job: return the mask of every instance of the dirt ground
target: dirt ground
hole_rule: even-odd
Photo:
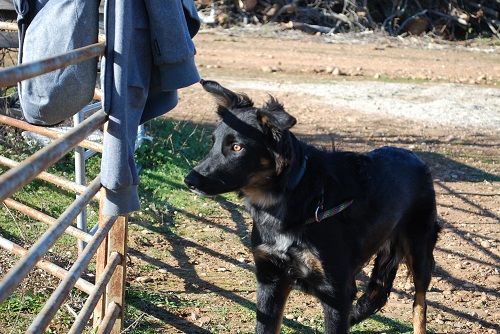
[[[402,146],[416,151],[432,167],[438,199],[438,211],[443,228],[435,253],[437,265],[429,294],[429,327],[437,333],[498,333],[500,320],[499,270],[500,238],[500,131],[488,121],[488,112],[484,116],[486,123],[465,122],[448,126],[410,114],[400,117],[380,111],[367,113],[361,108],[356,108],[356,100],[350,101],[351,108],[336,108],[314,95],[285,88],[304,83],[317,84],[364,83],[383,89],[386,81],[428,87],[446,87],[442,94],[450,93],[450,101],[455,90],[490,89],[486,106],[490,106],[498,119],[500,111],[500,91],[496,86],[500,79],[499,47],[483,45],[468,48],[457,45],[443,45],[439,50],[427,41],[409,43],[383,37],[357,43],[339,42],[332,43],[315,36],[281,38],[236,32],[206,31],[196,37],[197,59],[204,78],[217,80],[247,93],[259,103],[266,98],[266,87],[244,89],[253,80],[287,86],[271,91],[299,121],[294,131],[304,140],[320,146],[345,150],[365,151],[384,145]],[[179,227],[185,230],[186,238],[180,243],[186,246],[176,264],[181,272],[185,262],[193,266],[192,275],[170,275],[166,280],[170,289],[177,289],[181,282],[186,287],[180,291],[189,294],[194,288],[210,292],[208,300],[223,307],[231,300],[240,305],[255,300],[255,284],[248,271],[251,261],[246,234],[251,224],[248,217],[231,210],[228,203],[221,203],[228,211],[228,217],[205,217],[187,221]],[[182,92],[180,105],[167,117],[207,124],[215,123],[214,105],[200,87],[191,87]],[[400,269],[391,296],[381,315],[407,323],[411,320],[412,285],[404,264]],[[300,294],[293,294],[287,310],[287,319],[310,325],[320,308],[316,301]],[[201,325],[215,316],[209,306],[185,316],[196,320]],[[228,318],[247,329],[252,327],[243,312],[228,309]],[[344,75],[328,74],[328,66],[337,66]],[[362,285],[369,273],[369,265],[359,278]],[[479,102],[483,98],[471,93],[467,100]],[[179,245],[172,244],[166,248],[175,254]],[[392,107],[398,109],[397,98]],[[446,86],[450,82],[463,84]]]
[[[393,145],[412,149],[430,165],[435,180],[440,220],[443,227],[435,253],[437,265],[428,296],[428,327],[435,333],[500,333],[500,311],[500,124],[500,45],[486,41],[467,43],[446,43],[426,38],[389,38],[375,34],[341,35],[334,37],[313,36],[273,29],[256,31],[236,30],[204,30],[195,38],[198,65],[204,79],[217,80],[228,87],[245,92],[259,104],[271,93],[284,103],[286,109],[299,120],[293,130],[302,140],[328,149],[366,151],[385,145]],[[249,240],[251,221],[239,202],[216,198],[214,214],[204,215],[181,208],[169,208],[164,222],[176,230],[175,235],[169,235],[158,227],[161,222],[141,221],[141,213],[132,216],[130,231],[130,254],[127,280],[129,305],[134,309],[127,320],[127,333],[252,333],[255,319],[255,282]],[[354,333],[410,333],[413,285],[404,264],[400,268],[388,303],[374,320],[385,325],[356,329]],[[319,303],[312,297],[293,291],[287,306],[284,323],[286,333],[321,333],[321,311]],[[214,101],[196,84],[181,91],[179,107],[167,114],[167,118],[211,126],[217,121]],[[371,267],[369,263],[358,278],[359,287],[365,286]],[[440,103],[427,103],[438,98]]]

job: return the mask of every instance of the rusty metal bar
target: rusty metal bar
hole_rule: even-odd
[[[34,334],[43,333],[56,313],[79,278],[96,252],[100,244],[105,238],[115,222],[117,221],[116,217],[109,217],[105,225],[99,229],[87,246],[77,259],[70,269],[67,276],[64,278],[45,304],[43,308],[31,324],[25,333]]]
[[[35,264],[37,267],[45,271],[62,280],[68,275],[68,271],[53,263],[49,261],[41,260]],[[14,254],[20,256],[25,256],[28,252],[28,250],[17,244],[11,241],[0,236],[0,247],[1,247]],[[76,281],[75,287],[84,292],[90,295],[94,291],[95,287],[93,284],[81,278]]]
[[[104,292],[109,281],[114,271],[117,266],[121,261],[121,256],[118,252],[114,252],[110,254],[109,261],[104,270],[101,276],[96,283],[94,288],[74,322],[68,334],[78,334],[82,333],[100,298]]]
[[[119,216],[108,237],[108,252],[118,252],[121,256],[121,263],[116,269],[109,283],[106,298],[106,303],[111,303],[113,302],[120,306],[120,311],[118,317],[121,320],[114,323],[111,333],[116,334],[120,334],[123,328],[124,322],[124,313],[125,307],[124,303],[125,299],[126,275],[126,265],[127,243],[128,225],[126,216]]]
[[[110,334],[115,324],[117,318],[121,312],[123,312],[118,304],[112,302],[107,306],[107,310],[101,323],[96,334]]]
[[[92,235],[94,235],[96,232],[99,226],[99,224],[94,225],[91,229],[90,229],[88,233]]]
[[[0,30],[14,31],[18,31],[18,27],[17,23],[7,22],[1,22],[0,20]],[[105,42],[106,40],[106,36],[103,34],[98,34],[98,41],[101,42]]]
[[[83,107],[80,112],[81,112],[84,114],[97,111],[102,108],[102,104],[99,100],[99,102],[95,102],[87,105],[88,106]],[[95,90],[98,88],[95,88],[94,93],[95,94]],[[95,100],[95,96],[94,95],[94,98]]]
[[[11,126],[28,131],[30,131],[52,139],[58,139],[66,135],[65,133],[61,133],[49,128],[40,126],[33,125],[28,123],[8,116],[0,115],[0,123]],[[85,139],[78,142],[75,146],[83,147],[94,151],[102,153],[103,148],[102,144],[101,144]]]
[[[8,197],[18,189],[32,180],[38,174],[57,161],[75,146],[80,141],[85,138],[105,121],[107,116],[103,111],[96,113],[84,121],[79,128],[75,128],[69,131],[62,137],[56,140],[44,148],[38,151],[30,157],[22,162],[19,166],[8,171],[0,176],[0,201]]]
[[[28,206],[9,198],[6,198],[3,203],[8,207],[18,211],[36,220],[49,225],[54,225],[58,222],[56,219]],[[80,240],[87,242],[91,240],[92,235],[83,231],[82,230],[70,225],[66,229],[65,233],[74,237]]]
[[[15,85],[18,82],[31,78],[74,64],[102,55],[105,49],[105,42],[100,42],[70,51],[60,55],[41,60],[10,67],[0,71],[0,87],[6,87]]]
[[[42,172],[35,178],[38,178],[48,182],[65,189],[79,193],[82,193],[86,188],[85,186],[81,186],[64,178],[46,172]],[[12,168],[18,167],[20,163],[0,155],[0,165],[3,165]]]
[[[90,202],[92,198],[101,187],[100,178],[98,175],[89,186],[86,192],[72,203],[57,220],[56,224],[51,226],[42,236],[30,249],[27,255],[11,269],[0,283],[0,304],[9,296],[46,252],[47,252],[76,217],[83,207]]]
[[[16,31],[18,30],[18,26],[17,23],[7,22],[0,22],[0,30]]]
[[[86,185],[85,164],[85,149],[77,146],[74,150],[75,179],[74,180],[77,184],[82,185]],[[76,222],[77,228],[86,232],[88,231],[87,224],[87,211],[85,207],[77,217]],[[74,115],[73,116],[73,126],[76,127],[84,120],[84,113],[81,109],[81,111]],[[81,254],[86,245],[85,241],[77,240],[78,254]],[[80,195],[76,195],[77,198]]]
[[[86,186],[79,185],[62,177],[52,174],[46,172],[42,172],[35,177],[45,181],[46,181],[64,189],[78,193],[82,193],[86,190]],[[0,165],[3,165],[12,168],[16,167],[20,165],[20,163],[0,155]],[[100,192],[92,199],[99,200]]]
[[[101,89],[97,88],[95,88],[94,91],[94,95],[93,99],[95,100],[102,101],[103,97],[103,93]]]
[[[101,244],[97,251],[96,256],[96,281],[100,279],[103,274],[108,258],[108,243],[109,235]],[[98,301],[98,302],[94,309],[93,318],[93,328],[96,329],[100,324],[105,314],[106,300],[106,294],[103,294]],[[103,213],[103,210],[105,194],[105,188],[101,188],[100,194],[99,213],[98,224],[95,226],[102,227],[106,221],[106,217]]]

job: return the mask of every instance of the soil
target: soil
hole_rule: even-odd
[[[274,30],[240,30],[204,30],[195,38],[198,65],[204,78],[218,81],[230,88],[245,92],[259,104],[266,100],[268,91],[283,102],[286,109],[299,120],[293,131],[303,140],[328,149],[366,151],[385,145],[405,147],[414,150],[429,164],[434,175],[440,221],[443,227],[435,252],[436,268],[428,295],[428,326],[434,333],[498,333],[500,329],[500,273],[498,268],[500,257],[500,96],[500,48],[493,43],[479,41],[473,45],[461,43],[444,43],[428,38],[390,38],[379,35],[346,35],[328,38]],[[144,289],[162,297],[157,300],[139,297],[129,303],[140,312],[127,319],[128,331],[143,327],[146,333],[252,333],[254,325],[255,281],[249,243],[251,221],[240,204],[216,198],[222,214],[203,216],[172,209],[167,220],[177,228],[178,236],[161,234],[150,222],[143,222],[137,214],[131,223],[128,283],[131,289]],[[387,304],[376,319],[390,326],[376,332],[394,333],[411,332],[412,284],[404,263],[400,268]],[[181,91],[179,107],[167,114],[167,118],[211,125],[217,121],[214,102],[197,84]],[[321,319],[321,308],[316,299],[294,291],[287,305],[284,324],[295,329],[287,333],[317,333]],[[366,283],[371,267],[369,263],[357,279],[361,290]],[[391,319],[404,323],[403,327],[392,324]],[[358,329],[357,333],[370,333],[374,331]]]

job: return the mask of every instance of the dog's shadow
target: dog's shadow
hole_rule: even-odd
[[[436,178],[444,182],[481,182],[485,181],[492,182],[496,182],[500,181],[500,175],[495,175],[475,167],[473,167],[449,158],[439,153],[423,151],[416,151],[415,153],[421,157],[430,167],[434,178]]]

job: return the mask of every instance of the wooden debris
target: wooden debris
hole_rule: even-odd
[[[246,23],[258,23],[263,24],[271,22],[287,23],[286,28],[300,30],[310,33],[330,34],[339,32],[360,31],[380,28],[392,35],[399,35],[403,34],[418,35],[430,32],[448,39],[460,39],[483,35],[492,35],[500,38],[499,0],[466,0],[460,1],[448,0],[322,0],[196,0],[201,15],[206,15],[215,9],[217,19],[212,23],[224,26]]]

